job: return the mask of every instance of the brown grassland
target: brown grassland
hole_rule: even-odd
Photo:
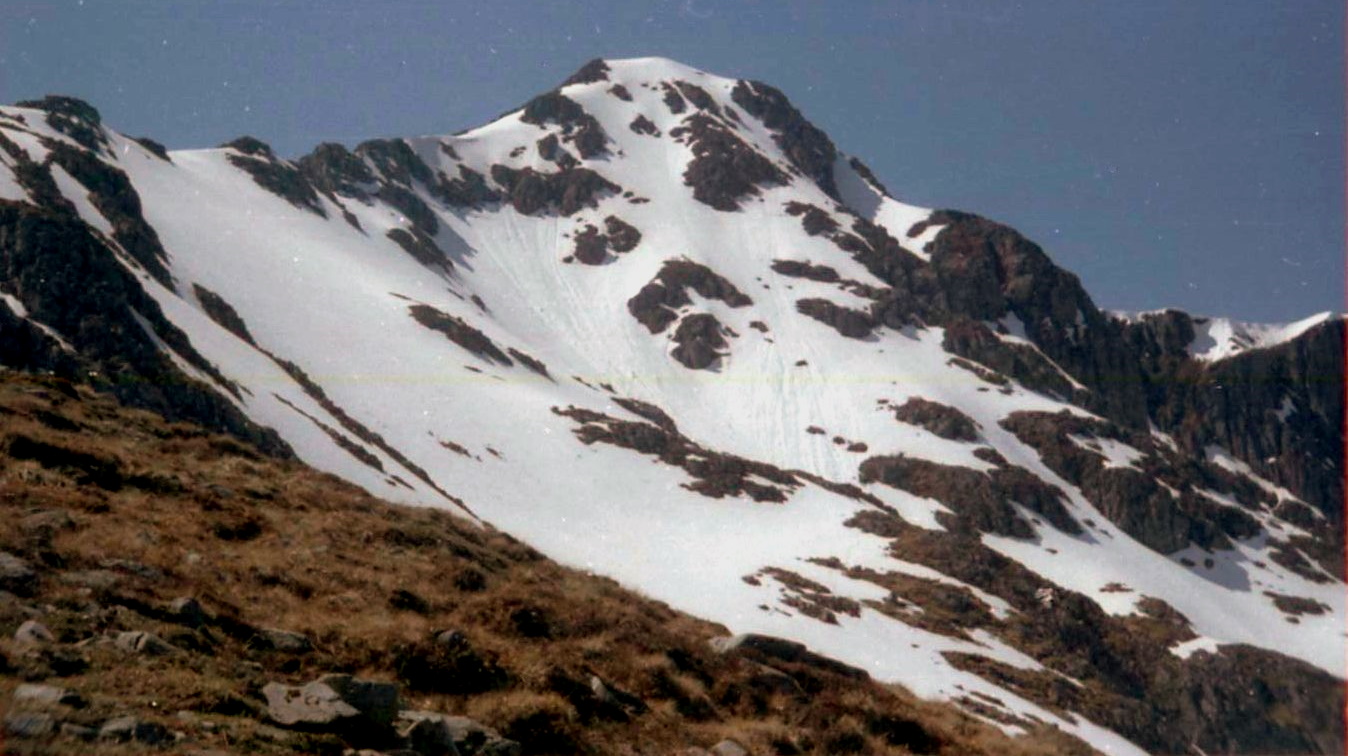
[[[625,589],[611,580],[561,566],[504,533],[457,518],[443,510],[394,505],[294,461],[273,459],[229,437],[120,406],[109,398],[58,380],[0,371],[0,549],[32,565],[37,577],[26,590],[0,594],[0,715],[21,710],[11,694],[24,681],[57,685],[79,693],[81,705],[50,708],[67,728],[47,736],[0,741],[5,753],[339,753],[357,743],[330,733],[292,731],[268,725],[261,687],[271,681],[302,683],[334,670],[397,683],[408,708],[466,715],[521,743],[524,753],[671,754],[733,738],[755,755],[803,753],[1057,754],[1090,752],[1082,743],[1047,726],[1016,739],[945,704],[922,701],[901,689],[851,677],[817,665],[714,651],[709,641],[728,632]],[[76,734],[122,714],[162,725],[173,737],[161,745],[80,739]],[[104,640],[126,631],[151,631],[179,650],[156,656],[127,652]],[[32,618],[50,628],[56,641],[36,648],[11,640],[20,624]],[[311,648],[284,650],[266,640],[271,627],[303,634]],[[179,597],[195,597],[207,614],[195,622],[170,608]],[[596,676],[623,704],[599,701],[591,691]],[[433,639],[447,629],[462,635],[448,646]]]

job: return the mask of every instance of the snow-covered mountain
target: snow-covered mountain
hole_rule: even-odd
[[[733,631],[784,636],[925,696],[953,700],[1011,731],[1048,722],[1106,752],[1340,751],[1344,659],[1342,317],[1262,329],[1170,311],[1127,317],[1100,312],[1075,278],[1015,231],[972,214],[924,209],[896,199],[858,159],[844,154],[776,89],[653,58],[589,63],[564,84],[489,124],[460,134],[323,146],[295,162],[246,137],[216,149],[173,151],[105,128],[92,106],[57,96],[0,111],[0,364],[94,376],[127,401],[223,429],[403,502],[445,507],[513,534],[556,559],[601,573]]]

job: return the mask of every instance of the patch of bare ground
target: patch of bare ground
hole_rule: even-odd
[[[1064,752],[1065,736],[1045,727],[1016,740],[953,709],[806,659],[758,657],[711,648],[724,629],[679,613],[598,577],[558,566],[513,538],[434,509],[395,506],[296,462],[270,458],[236,440],[120,406],[108,398],[57,381],[0,373],[0,521],[0,546],[12,574],[26,575],[0,603],[0,691],[8,732],[4,750],[22,754],[256,753],[342,754],[348,748],[398,749],[410,743],[373,724],[343,729],[289,727],[270,722],[263,688],[269,683],[303,683],[333,671],[396,685],[399,707],[469,717],[519,744],[523,753],[664,754],[732,739],[754,754],[912,753],[1040,756]],[[13,638],[24,622],[38,623],[51,635],[30,643]],[[59,689],[49,701],[18,690],[23,683]],[[15,438],[28,438],[31,454],[12,455]]]

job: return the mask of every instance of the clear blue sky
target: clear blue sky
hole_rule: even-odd
[[[156,138],[173,148],[211,146],[248,132],[294,157],[321,141],[450,132],[479,124],[553,86],[589,58],[662,55],[726,76],[762,79],[779,87],[844,150],[865,159],[898,197],[920,204],[970,210],[1019,227],[1082,278],[1100,305],[1123,310],[1172,306],[1253,320],[1288,320],[1322,309],[1344,310],[1344,3],[1340,0],[1129,0],[798,2],[448,0],[0,0],[0,102],[62,92],[91,100],[117,130]]]

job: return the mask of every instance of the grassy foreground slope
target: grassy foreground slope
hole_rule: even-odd
[[[1023,754],[1090,752],[1083,744],[1048,728],[1014,739],[943,704],[929,703],[809,655],[786,658],[751,650],[717,652],[710,641],[727,630],[682,614],[599,577],[559,566],[507,535],[436,510],[392,505],[300,463],[273,459],[236,440],[119,405],[109,397],[54,379],[0,371],[0,711],[5,721],[0,740],[6,753],[340,753],[354,746],[390,752],[409,745],[391,729],[287,729],[270,722],[262,687],[271,682],[302,684],[332,671],[398,684],[401,708],[467,716],[518,743],[522,753],[669,754],[734,741],[752,754],[830,753]]]

